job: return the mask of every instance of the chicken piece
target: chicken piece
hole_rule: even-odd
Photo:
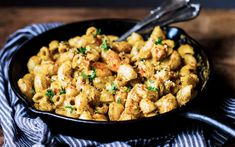
[[[139,59],[147,59],[151,57],[151,51],[154,46],[154,43],[152,39],[150,38],[140,50],[138,55]]]
[[[161,26],[156,26],[153,30],[150,37],[151,38],[154,40],[158,40],[156,39],[161,38],[163,41],[165,39],[165,35],[163,31],[160,27]]]
[[[195,67],[193,67],[189,65],[187,65],[183,66],[180,70],[180,76],[184,76],[190,74],[191,73],[195,73],[196,71]]]
[[[112,73],[108,68],[106,64],[101,62],[96,62],[92,64],[92,67],[94,67],[96,71],[96,76],[99,77],[105,77],[113,75],[112,74]]]
[[[180,80],[183,87],[188,85],[192,85],[193,87],[194,88],[197,84],[199,81],[199,79],[197,75],[192,73],[189,74],[182,77],[180,77]]]
[[[124,86],[128,83],[127,82],[123,77],[116,77],[113,83],[115,84],[117,88]]]
[[[127,42],[133,46],[137,43],[140,42],[144,42],[144,41],[143,37],[139,34],[134,32],[135,33],[130,34],[132,35],[127,38]]]
[[[153,60],[158,61],[163,59],[167,57],[168,53],[167,54],[167,49],[162,45],[158,45],[154,46],[151,50],[151,52],[153,59]]]
[[[141,75],[142,76],[148,78],[152,77],[154,74],[154,67],[152,63],[150,63],[152,62],[148,60],[146,61],[142,61],[138,62],[138,66],[139,72]]]
[[[109,118],[111,121],[115,121],[119,120],[120,117],[124,109],[124,106],[121,104],[115,102],[111,102],[113,103],[110,103],[109,107],[109,111],[108,114]]]
[[[133,114],[129,114],[124,111],[121,115],[119,121],[123,121],[136,119],[136,118]]]
[[[179,68],[181,64],[181,58],[178,52],[177,51],[173,51],[173,52],[170,57],[169,65],[171,70],[175,70]]]
[[[138,102],[131,98],[128,98],[125,105],[125,110],[124,108],[125,113],[131,114],[136,118],[138,118],[140,115],[140,111],[139,102]]]
[[[192,85],[188,85],[180,89],[177,93],[176,98],[179,105],[180,106],[184,105],[189,101],[192,99],[192,90],[193,86]]]
[[[187,44],[183,44],[185,45],[182,45],[178,48],[178,52],[183,59],[184,55],[188,54],[193,55],[194,55],[194,51],[193,47]]]
[[[166,95],[161,98],[155,103],[157,107],[160,114],[168,112],[176,108],[177,108],[177,101],[175,97],[175,96],[170,93]]]
[[[104,90],[101,92],[100,101],[100,102],[105,103],[110,103],[114,101],[114,97],[113,94],[106,90]]]
[[[159,71],[156,71],[158,72],[154,75],[156,79],[160,79],[161,81],[165,81],[170,80],[170,76],[169,71],[168,69],[163,69]]]
[[[125,65],[121,65],[118,70],[117,73],[117,77],[119,77],[123,79],[125,81],[129,81],[137,78],[137,74],[131,65],[127,64],[123,64]]]
[[[187,54],[183,56],[184,62],[186,65],[189,65],[195,68],[196,68],[197,64],[197,62],[194,56],[189,54]]]
[[[139,106],[140,104],[140,107],[141,111],[145,114],[152,112],[152,111],[156,110],[156,106],[155,105],[151,100],[145,98],[141,100]]]
[[[169,55],[174,51],[172,50],[175,46],[175,44],[173,40],[165,39],[166,40],[162,40],[162,45],[163,43],[164,47],[168,49],[168,55]]]
[[[116,52],[109,49],[110,50],[104,51],[102,49],[101,56],[106,63],[109,69],[115,72],[117,72],[118,69],[121,63],[120,57],[119,56]]]

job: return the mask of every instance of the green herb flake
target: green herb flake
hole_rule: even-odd
[[[160,37],[158,37],[156,42],[154,43],[157,45],[162,45],[162,38]]]
[[[150,86],[146,88],[148,89],[148,90],[156,92],[159,92],[159,89],[155,87]]]
[[[36,93],[34,89],[31,89],[30,92],[32,95],[36,95],[34,94]]]
[[[65,94],[66,94],[66,91],[62,86],[60,90],[60,95]]]
[[[96,34],[93,35],[94,39],[95,37],[96,39],[97,35],[101,35],[101,29],[99,28],[96,29]]]
[[[129,92],[131,89],[131,87],[125,87],[127,88],[123,91],[125,92]]]
[[[70,109],[70,113],[72,113],[74,108],[71,106],[65,106],[65,108]]]
[[[89,79],[90,82],[94,80],[96,77],[96,71],[94,67],[90,68],[92,69],[92,73],[89,75],[87,75],[83,72],[82,71],[81,76],[85,79]]]
[[[109,50],[110,48],[108,45],[107,40],[103,39],[102,41],[101,48],[105,51]]]
[[[101,35],[101,29],[99,28],[97,28],[97,32],[96,33],[97,35]]]
[[[53,102],[53,99],[52,99],[55,94],[53,93],[55,92],[50,89],[49,88],[45,94],[48,98],[49,96],[50,101]]]
[[[96,77],[96,71],[94,67],[92,67],[92,73],[89,75],[88,76],[89,81],[93,81]]]
[[[116,84],[112,83],[110,88],[111,89],[107,90],[113,94],[115,94],[117,89],[117,88]]]
[[[77,49],[78,53],[85,54],[87,50],[85,47],[82,47]]]

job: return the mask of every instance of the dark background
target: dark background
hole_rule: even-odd
[[[51,7],[55,6],[60,7],[129,7],[133,8],[145,7],[152,8],[160,4],[163,0],[0,0],[0,6],[4,7],[5,6],[36,6],[34,7],[42,6],[46,6]],[[204,8],[208,8],[217,9],[215,8],[230,9],[235,8],[235,0],[192,0],[192,2],[200,2]]]

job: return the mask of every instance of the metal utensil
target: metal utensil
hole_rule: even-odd
[[[165,15],[165,16],[158,19],[150,23],[150,24],[138,31],[138,33],[142,34],[142,35],[150,33],[155,26],[160,25],[162,26],[176,22],[186,21],[194,18],[197,17],[200,11],[200,4],[190,4],[183,8],[177,11],[171,12]]]
[[[167,19],[170,19],[168,14],[171,13],[171,14],[176,12],[180,10],[182,11],[183,8],[188,7],[190,0],[166,0],[168,1],[164,1],[164,3],[155,9],[150,11],[150,14],[145,17],[144,19],[139,22],[133,27],[121,36],[117,41],[122,41],[124,40],[134,32],[136,32],[141,29],[145,27],[150,24],[151,24],[157,20],[163,17],[165,17],[165,15],[167,15]],[[200,6],[199,7],[200,9]]]

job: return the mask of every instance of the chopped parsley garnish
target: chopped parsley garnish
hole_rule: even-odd
[[[96,71],[94,67],[92,67],[92,73],[89,75],[87,75],[83,72],[82,71],[81,76],[85,79],[89,79],[89,81],[93,81],[96,77]]]
[[[71,106],[65,106],[65,108],[70,109],[70,113],[72,113],[74,108]]]
[[[151,91],[159,92],[159,89],[156,87],[155,87],[154,83],[156,82],[153,80],[148,80],[147,83],[148,81],[147,85],[147,89]]]
[[[53,99],[52,99],[55,94],[54,93],[51,89],[48,89],[46,93],[45,94],[48,98],[49,96],[50,101],[53,102]]]
[[[107,40],[103,39],[102,41],[101,48],[103,48],[104,51],[106,51],[110,49],[110,46],[108,46]]]
[[[96,29],[96,34],[95,33],[93,37],[96,38],[97,36],[97,35],[101,35],[101,29],[99,28]]]
[[[94,67],[92,67],[92,73],[89,75],[88,76],[89,81],[93,81],[96,77],[96,71]]]
[[[78,53],[85,54],[87,50],[85,47],[82,47],[77,49]]]
[[[150,86],[146,88],[148,89],[148,90],[156,92],[159,92],[159,89],[155,87]]]
[[[131,87],[125,87],[127,88],[123,91],[125,92],[129,92],[131,89]]]
[[[33,95],[35,95],[35,93],[36,93],[34,89],[31,89],[30,93]]]
[[[162,38],[160,37],[158,37],[156,42],[154,43],[157,45],[161,45],[162,43]]]
[[[60,95],[65,94],[66,94],[66,90],[62,87],[61,86]]]
[[[110,89],[107,90],[113,94],[115,94],[117,89],[117,88],[116,84],[112,83]]]
[[[117,99],[117,103],[120,104],[121,104],[121,98],[119,96]]]

